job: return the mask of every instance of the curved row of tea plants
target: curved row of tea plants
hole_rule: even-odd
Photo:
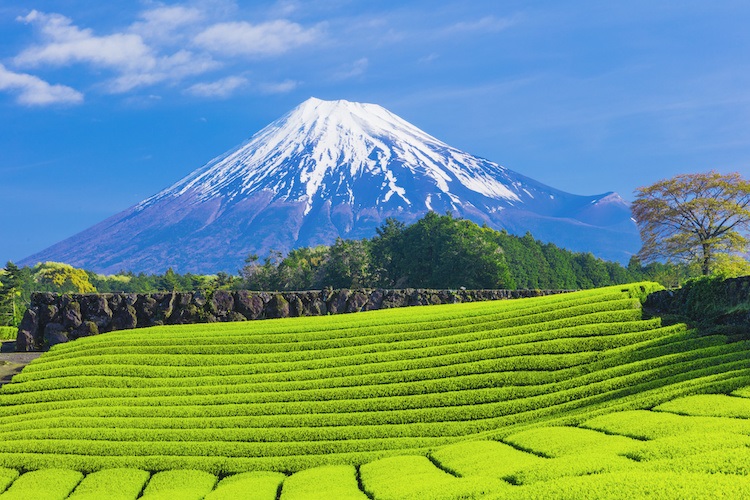
[[[131,468],[104,469],[85,476],[77,471],[52,468],[19,474],[15,469],[0,469],[0,500],[32,498],[36,500],[134,500],[138,499],[225,500],[419,500],[577,498],[617,499],[648,498],[674,499],[695,498],[748,498],[750,487],[750,388],[731,393],[689,396],[668,401],[651,409],[616,412],[587,420],[576,426],[540,426],[513,433],[499,440],[471,440],[445,446],[424,455],[409,454],[377,459],[360,465],[322,465],[287,475],[278,472],[256,471],[229,475],[223,478],[201,470],[172,470],[153,473]]]
[[[26,470],[56,467],[88,472],[111,468],[132,468],[148,470],[193,469],[219,474],[253,471],[293,472],[323,465],[358,465],[394,455],[420,455],[449,444],[475,439],[499,439],[538,425],[573,424],[615,411],[648,408],[686,394],[729,391],[750,383],[747,370],[750,342],[729,343],[722,335],[701,336],[682,325],[662,326],[658,319],[642,319],[639,298],[652,284],[636,284],[530,299],[377,311],[347,315],[226,324],[171,326],[105,334],[55,346],[0,390],[0,466]]]

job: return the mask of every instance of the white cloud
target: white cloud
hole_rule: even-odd
[[[444,31],[448,33],[467,32],[465,33],[488,32],[498,32],[504,30],[513,25],[516,24],[516,20],[512,18],[500,18],[493,16],[486,16],[476,21],[466,22],[459,22],[447,27]]]
[[[198,8],[176,5],[172,6],[163,6],[144,11],[140,15],[142,21],[137,22],[130,26],[129,31],[138,34],[147,39],[159,41],[164,43],[182,39],[185,35],[184,30],[186,27],[195,25],[204,19],[204,13]]]
[[[177,82],[187,77],[206,73],[218,68],[221,64],[206,56],[202,56],[183,50],[172,55],[158,58],[153,68],[146,68],[142,71],[129,71],[107,82],[107,89],[113,93],[124,93],[139,87],[144,87],[167,81],[172,82]]]
[[[83,102],[83,94],[70,87],[62,85],[52,85],[45,81],[35,76],[29,74],[12,72],[8,70],[0,63],[0,91],[8,91],[17,94],[17,101],[21,104],[33,106],[40,106],[54,104],[77,104]]]
[[[237,90],[247,85],[248,81],[245,77],[231,76],[213,82],[203,83],[198,83],[191,86],[187,89],[187,92],[194,95],[204,97],[216,97],[223,98],[228,97]]]
[[[227,7],[235,4],[224,0],[196,0],[189,3],[164,4],[155,1],[138,14],[135,22],[109,33],[96,33],[91,29],[78,26],[65,15],[34,10],[15,20],[32,26],[38,37],[36,42],[20,51],[12,60],[17,68],[64,67],[83,64],[91,68],[98,81],[93,87],[109,93],[118,94],[161,84],[176,85],[187,78],[205,74],[219,69],[236,57],[273,57],[322,39],[323,25],[309,27],[281,18],[271,21],[252,24],[242,20],[216,23],[217,19],[227,19]],[[226,97],[249,83],[243,76],[225,74],[203,83],[196,83],[183,91],[195,95]],[[253,84],[254,91],[268,94],[288,92],[297,87],[298,81],[282,80],[277,82]],[[277,5],[277,11],[291,12],[300,5],[294,0],[281,0]],[[47,86],[63,97],[65,89],[76,91],[63,86]],[[354,66],[349,72],[364,71]],[[68,94],[68,99],[74,99],[74,94]]]
[[[348,67],[334,74],[334,78],[338,80],[343,80],[360,76],[365,73],[369,66],[369,62],[368,58],[364,57],[355,61]]]
[[[57,14],[46,14],[36,10],[26,16],[18,18],[19,21],[33,24],[38,27],[46,43],[28,48],[20,53],[13,61],[19,66],[35,67],[45,64],[57,66],[65,66],[77,63],[86,63],[97,68],[108,68],[119,74],[105,83],[104,87],[111,93],[121,93],[167,81],[176,82],[188,76],[200,74],[216,69],[221,65],[206,54],[199,55],[187,50],[182,50],[170,55],[161,55],[144,41],[141,35],[136,33],[116,33],[104,36],[97,36],[89,29],[80,29],[67,17]],[[180,7],[154,9],[143,13],[147,24],[133,25],[142,30],[155,29],[157,25],[162,26],[162,31],[175,28],[185,23],[194,22],[199,19],[200,12]]]
[[[262,93],[269,94],[277,94],[286,93],[294,90],[299,86],[299,82],[292,80],[285,80],[285,81],[273,83],[266,83],[260,84],[258,88]]]
[[[214,24],[197,35],[194,40],[197,45],[212,52],[232,56],[270,56],[279,55],[297,47],[317,41],[322,34],[318,28],[305,29],[300,25],[283,19],[257,24],[251,24],[247,22],[231,22]]]
[[[24,17],[18,17],[19,21],[36,25],[48,43],[41,45],[33,46],[21,52],[14,61],[17,65],[35,67],[45,64],[60,66],[76,63],[85,63],[123,70],[133,70],[139,68],[152,68],[157,64],[153,52],[143,41],[139,35],[119,33],[106,36],[95,36],[91,29],[80,29],[74,25],[70,19],[58,14],[46,14],[35,10]]]

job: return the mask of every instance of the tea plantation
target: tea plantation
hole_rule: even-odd
[[[283,499],[634,498],[740,498],[750,493],[750,341],[732,341],[721,335],[703,335],[680,324],[663,327],[659,318],[643,319],[639,299],[655,285],[644,283],[529,299],[387,310],[348,315],[223,324],[172,326],[109,333],[55,346],[0,390],[0,493],[0,499]]]

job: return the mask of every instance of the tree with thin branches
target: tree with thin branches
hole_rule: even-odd
[[[643,245],[638,257],[645,262],[659,260],[690,262],[699,264],[703,276],[710,274],[719,256],[726,254],[736,255],[746,251],[750,242],[747,235],[750,228],[750,181],[743,179],[739,173],[721,174],[715,171],[705,173],[679,175],[636,190],[636,199],[632,205],[633,216],[639,228]]]

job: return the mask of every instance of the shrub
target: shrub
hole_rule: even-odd
[[[343,465],[330,465],[317,467],[302,471],[292,475],[283,482],[281,493],[281,500],[327,500],[331,499],[344,500],[367,500],[367,496],[359,489],[355,467]]]
[[[286,476],[284,474],[271,472],[248,472],[229,476],[221,480],[214,490],[205,497],[205,500],[275,500],[283,482]]]
[[[98,500],[106,498],[108,500],[134,500],[138,498],[150,476],[148,472],[137,469],[119,468],[121,469],[106,469],[87,475],[68,498],[70,500]]]
[[[144,500],[171,500],[179,498],[181,500],[201,500],[216,486],[217,478],[212,474],[197,470],[169,470],[154,474],[145,489],[141,498]]]
[[[18,478],[2,496],[2,500],[65,500],[71,492],[81,480],[83,476],[80,472],[62,469],[48,468],[25,473]]]

